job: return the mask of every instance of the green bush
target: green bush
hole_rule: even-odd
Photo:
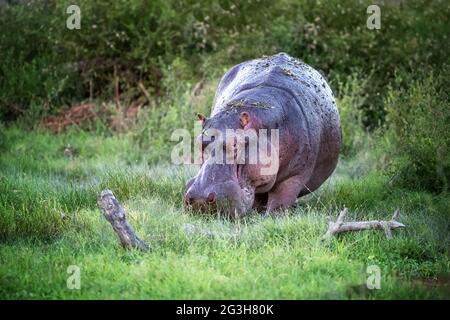
[[[177,59],[186,63],[185,73],[190,80],[197,81],[206,76],[222,74],[224,69],[243,60],[283,51],[302,59],[327,74],[331,80],[338,75],[348,75],[357,71],[371,75],[370,86],[365,86],[364,91],[368,96],[360,107],[364,124],[369,127],[376,127],[384,117],[383,99],[386,87],[394,77],[394,71],[401,69],[411,72],[422,66],[440,66],[448,59],[448,20],[450,5],[447,1],[412,0],[407,2],[381,2],[381,30],[366,29],[367,8],[373,1],[356,2],[351,0],[328,1],[294,0],[272,1],[268,0],[235,2],[227,0],[200,3],[196,1],[160,0],[73,1],[61,0],[37,1],[4,1],[0,7],[0,120],[6,120],[25,115],[35,118],[57,111],[65,105],[88,99],[112,100],[118,83],[121,99],[126,102],[145,98],[139,84],[143,85],[155,101],[169,92],[164,85],[165,70]],[[67,8],[72,3],[81,7],[81,30],[66,29]]]
[[[60,40],[55,34],[55,16],[51,14],[55,12],[54,3],[45,1],[40,2],[30,1],[30,3],[10,5],[0,4],[0,120],[14,119],[19,115],[25,114],[31,110],[33,105],[39,106],[39,110],[33,110],[33,115],[37,118],[43,114],[50,112],[55,108],[59,108],[64,104],[81,98],[81,92],[77,83],[77,75],[67,56],[60,49]]]
[[[450,99],[448,93],[448,89],[450,85],[450,66],[445,66],[442,70],[431,72],[420,79],[413,81],[408,89],[391,89],[388,94],[386,102],[388,131],[387,136],[390,140],[390,153],[394,156],[391,170],[394,176],[394,181],[408,188],[436,191],[448,191],[450,180]],[[397,77],[401,80],[401,74]]]
[[[173,146],[179,142],[171,141],[171,135],[175,129],[182,128],[189,130],[193,133],[194,124],[197,120],[197,113],[209,115],[217,84],[219,80],[217,79],[206,78],[196,83],[188,79],[189,75],[188,67],[186,62],[176,58],[173,63],[163,69],[164,78],[163,84],[166,91],[163,98],[157,101],[158,106],[154,105],[149,109],[143,111],[137,125],[133,131],[134,140],[141,149],[146,151],[147,158],[149,163],[155,163],[161,160],[169,160]],[[197,92],[193,94],[193,89],[197,86]]]
[[[336,98],[339,111],[341,128],[342,130],[342,138],[341,153],[346,156],[353,156],[364,144],[367,138],[367,134],[363,125],[363,112],[362,108],[368,96],[364,92],[369,82],[368,78],[364,79],[356,73],[354,73],[344,78],[337,76],[331,84],[331,86],[337,89],[338,95]]]

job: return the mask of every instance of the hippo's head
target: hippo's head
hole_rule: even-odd
[[[234,217],[240,217],[249,211],[254,204],[255,192],[267,192],[274,184],[278,167],[278,154],[272,151],[276,149],[264,136],[264,141],[268,146],[268,150],[272,150],[269,162],[261,158],[259,145],[262,145],[257,120],[250,112],[238,112],[229,111],[215,115],[209,119],[199,115],[203,129],[202,133],[197,139],[197,143],[201,146],[203,163],[198,174],[187,182],[184,202],[186,206],[200,211],[218,210]],[[264,153],[268,153],[266,148]]]

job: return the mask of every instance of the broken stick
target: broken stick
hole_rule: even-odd
[[[397,221],[399,214],[399,210],[395,211],[391,220],[389,221],[376,220],[370,221],[360,221],[344,222],[345,217],[348,213],[348,209],[344,208],[340,213],[335,223],[329,217],[328,225],[328,229],[326,233],[321,239],[324,240],[343,232],[364,230],[373,229],[379,229],[384,230],[387,238],[390,239],[392,236],[391,230],[399,228],[404,228],[405,225]]]
[[[125,249],[135,248],[144,251],[149,251],[149,246],[136,236],[133,229],[127,220],[125,212],[121,206],[111,190],[103,190],[97,200],[97,202],[102,211],[104,216],[111,224],[114,230],[118,236],[120,241],[122,245]]]

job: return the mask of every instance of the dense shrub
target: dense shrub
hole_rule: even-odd
[[[410,82],[410,88],[391,89],[388,94],[386,105],[388,114],[387,119],[388,129],[387,136],[390,140],[390,151],[394,158],[391,170],[393,171],[394,181],[406,187],[416,189],[425,189],[435,191],[448,191],[450,180],[450,98],[448,92],[450,85],[450,69],[447,65],[442,70],[431,72],[420,79]],[[398,75],[398,81],[404,81],[402,75]]]
[[[353,156],[363,146],[367,139],[367,133],[363,125],[363,112],[362,108],[367,98],[367,94],[364,93],[369,81],[369,78],[362,78],[359,74],[355,72],[346,77],[337,76],[331,84],[335,88],[337,89],[338,94],[336,98],[339,111],[342,134],[342,138],[341,153],[346,156]]]
[[[165,70],[177,59],[185,63],[187,78],[198,80],[206,76],[222,73],[225,68],[242,60],[283,51],[300,58],[327,74],[331,80],[340,75],[352,74],[357,69],[365,75],[371,74],[370,85],[364,87],[367,98],[360,107],[364,124],[370,127],[376,126],[384,118],[383,98],[385,90],[397,69],[403,69],[410,73],[424,65],[440,66],[448,58],[448,19],[450,8],[448,1],[413,0],[406,2],[379,2],[382,14],[381,30],[366,29],[367,7],[373,1],[327,1],[293,0],[273,1],[267,0],[234,2],[225,0],[207,2],[168,0],[131,0],[101,1],[79,0],[18,1],[10,0],[0,4],[0,114],[0,120],[14,119],[23,114],[36,118],[57,110],[66,104],[93,98],[112,99],[118,90],[123,101],[145,99],[142,85],[155,101],[169,92],[164,86]],[[72,3],[81,7],[81,30],[68,30],[65,26],[68,15],[65,10]]]
[[[81,92],[76,86],[77,75],[70,64],[71,59],[63,58],[60,54],[55,36],[54,23],[54,17],[51,13],[55,11],[51,2],[43,1],[41,2],[31,2],[24,4],[10,5],[0,4],[0,119],[4,120],[14,118],[18,115],[32,112],[34,116],[38,116],[42,113],[48,112],[53,107],[61,107],[61,104],[68,102],[71,98],[80,98]]]

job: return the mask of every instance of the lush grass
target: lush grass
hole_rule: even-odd
[[[361,152],[352,159],[342,159],[334,176],[315,194],[295,208],[288,211],[286,217],[275,219],[263,219],[255,213],[240,221],[230,221],[216,216],[208,217],[185,213],[181,205],[181,194],[185,180],[196,170],[168,165],[148,166],[144,152],[134,145],[129,135],[95,135],[75,131],[56,136],[38,132],[28,134],[14,127],[3,130],[0,163],[0,298],[69,298],[285,298],[368,298],[449,298],[448,275],[450,269],[449,248],[449,197],[392,189],[388,178],[375,171],[373,163],[378,156],[373,152]],[[111,228],[95,206],[96,194],[103,188],[111,188],[123,204],[135,229],[153,247],[150,253],[122,251]],[[352,219],[388,219],[395,208],[400,208],[407,230],[394,231],[394,239],[387,241],[382,232],[363,232],[345,235],[324,244],[319,239],[326,229],[326,215],[336,216],[344,205],[350,208]],[[381,290],[366,289],[367,265],[377,264],[381,270]],[[81,269],[81,290],[69,290],[66,285],[68,265],[78,265]]]
[[[190,1],[116,1],[108,4],[83,0],[75,1],[82,9],[82,30],[72,31],[65,28],[67,0],[51,0],[0,6],[0,49],[0,80],[0,120],[20,119],[7,129],[0,121],[0,298],[443,298],[450,298],[449,220],[450,216],[448,111],[448,4],[444,1],[381,2],[382,30],[367,30],[365,10],[372,1],[303,1],[213,2],[199,6]],[[298,57],[326,74],[339,106],[343,135],[342,158],[334,175],[314,194],[307,197],[280,219],[262,219],[256,212],[239,221],[230,221],[218,216],[201,216],[183,211],[181,200],[185,181],[195,173],[194,167],[175,167],[168,163],[173,144],[168,138],[175,128],[191,128],[196,112],[208,113],[220,78],[231,64],[282,51]],[[135,229],[154,249],[148,253],[121,250],[115,235],[96,207],[96,196],[105,188],[112,189],[124,206]],[[319,241],[326,228],[326,215],[336,216],[344,206],[349,207],[351,219],[388,219],[397,207],[407,228],[395,231],[393,240],[386,240],[382,232],[375,231],[347,234],[326,243]],[[106,111],[97,118],[57,136],[37,130],[41,118],[88,99]],[[126,133],[116,133],[107,124],[113,119],[121,122],[131,101],[143,107]],[[381,290],[366,289],[366,267],[375,264],[381,268]],[[68,266],[77,264],[81,269],[81,290],[69,290],[66,285]],[[120,92],[120,105],[107,103]],[[368,135],[367,128],[380,130]]]

